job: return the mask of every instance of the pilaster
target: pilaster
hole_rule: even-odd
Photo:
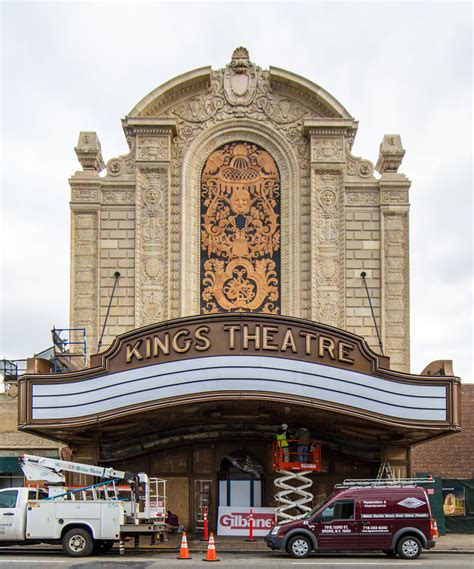
[[[141,125],[133,129],[136,140],[136,160],[135,247],[135,328],[167,319],[169,315],[168,299],[169,273],[169,221],[170,153],[172,128]]]
[[[71,289],[70,316],[71,328],[86,328],[87,352],[88,357],[96,351],[98,338],[98,278],[100,214],[100,198],[99,193],[101,181],[99,173],[104,167],[99,140],[95,132],[81,132],[75,151],[84,170],[76,172],[69,180],[71,188]],[[78,340],[74,335],[70,336],[73,341]]]
[[[409,281],[409,209],[408,192],[411,184],[405,175],[397,172],[405,151],[403,150],[399,135],[385,135],[381,145],[377,168],[382,175],[379,181],[381,221],[381,245],[382,321],[381,326],[386,355],[391,358],[391,368],[401,371],[409,371],[410,365]]]
[[[343,170],[345,158],[345,128],[332,128],[323,125],[308,129],[311,159],[311,316],[312,320],[343,328],[345,324],[344,268],[345,263],[344,246],[344,227],[345,223],[343,187]]]

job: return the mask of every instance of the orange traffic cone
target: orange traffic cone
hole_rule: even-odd
[[[205,561],[220,561],[220,559],[217,559],[216,555],[216,551],[213,533],[211,532],[210,534],[207,552],[205,559],[202,560]]]
[[[178,555],[177,559],[192,559],[189,555],[188,543],[187,542],[186,532],[183,532],[182,540],[180,550],[179,557]]]

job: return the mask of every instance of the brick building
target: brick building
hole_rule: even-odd
[[[463,384],[461,388],[461,425],[462,431],[453,436],[442,438],[431,442],[418,444],[412,447],[411,457],[412,461],[411,467],[413,475],[417,472],[430,472],[434,475],[443,478],[474,479],[474,384]]]

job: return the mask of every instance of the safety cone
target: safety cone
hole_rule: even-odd
[[[211,532],[210,534],[207,552],[206,557],[202,560],[205,561],[219,561],[221,560],[216,557],[216,551],[213,533]]]
[[[186,532],[183,532],[182,540],[180,550],[179,557],[178,555],[177,559],[192,559],[189,555],[188,543],[187,542]]]

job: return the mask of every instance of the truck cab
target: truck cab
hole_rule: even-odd
[[[0,541],[3,546],[7,544],[3,542],[15,542],[25,539],[26,523],[26,511],[27,503],[29,498],[36,499],[37,491],[26,488],[9,488],[0,490]]]

